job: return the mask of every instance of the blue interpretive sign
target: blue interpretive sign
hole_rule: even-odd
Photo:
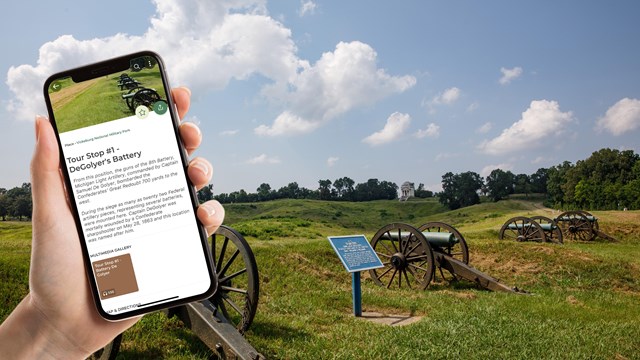
[[[350,236],[338,236],[328,237],[331,244],[347,271],[352,273],[372,269],[383,267],[383,264],[370,244],[364,235],[352,235]]]
[[[384,266],[374,250],[364,235],[352,235],[350,236],[338,236],[328,237],[330,243],[334,250],[337,254],[347,271],[351,273],[352,277],[352,288],[353,310],[355,316],[359,318],[362,314],[362,297],[360,272],[371,269],[380,268]]]

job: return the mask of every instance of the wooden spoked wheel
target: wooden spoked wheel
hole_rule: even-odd
[[[431,248],[421,231],[410,225],[401,223],[392,223],[380,229],[371,240],[371,244],[383,263],[384,267],[370,270],[370,276],[377,284],[389,288],[415,287],[426,289],[434,275],[434,256]]]
[[[509,239],[517,241],[528,241],[543,242],[547,241],[543,228],[536,222],[531,219],[531,218],[519,216],[507,220],[500,231],[499,239]]]
[[[545,232],[546,238],[547,241],[559,244],[563,244],[563,237],[562,230],[555,221],[547,217],[543,216],[532,216],[531,219],[541,225],[541,226]]]
[[[460,232],[452,226],[442,222],[428,222],[419,227],[418,230],[422,232],[426,232],[449,233],[453,235],[457,241],[453,246],[448,247],[436,248],[431,243],[432,250],[441,252],[466,264],[469,264],[469,250],[466,241]]]
[[[452,234],[456,241],[447,246],[439,246],[431,242],[430,245],[435,254],[442,253],[466,264],[469,264],[469,253],[466,241],[460,232],[452,226],[442,222],[429,222],[419,227],[418,230],[424,233]],[[447,281],[456,281],[457,277],[446,268],[442,267],[438,260],[438,256],[436,256],[436,265],[442,278]],[[433,272],[435,277],[437,272]],[[429,242],[428,237],[427,240]]]
[[[582,211],[566,211],[568,212],[561,213],[555,220],[562,230],[564,238],[567,239],[582,241],[589,241],[594,239],[596,235],[594,228],[595,218],[591,215]]]
[[[210,246],[214,263],[218,277],[218,288],[215,294],[206,301],[210,301],[225,318],[237,328],[240,333],[244,333],[250,326],[257,310],[259,291],[259,282],[257,264],[251,248],[245,239],[235,229],[222,225],[210,238]]]

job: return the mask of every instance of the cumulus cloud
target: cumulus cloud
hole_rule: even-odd
[[[557,101],[539,100],[533,100],[526,111],[522,113],[522,117],[508,128],[503,130],[499,136],[491,140],[482,142],[478,148],[485,153],[495,155],[508,153],[550,145],[547,142],[553,141],[560,135],[564,133],[566,128],[575,121],[572,112],[562,112]]]
[[[624,134],[625,132],[632,131],[640,127],[640,100],[636,99],[624,98],[609,108],[603,117],[598,120],[596,124],[596,130],[601,131],[605,130],[616,136]]]
[[[389,116],[383,129],[370,135],[362,140],[364,142],[372,146],[376,146],[388,143],[398,139],[410,125],[411,117],[407,114],[396,112]]]
[[[70,35],[64,35],[41,46],[36,65],[20,65],[9,68],[6,82],[14,97],[7,102],[7,108],[18,118],[32,120],[35,113],[45,113],[41,86],[48,75],[72,67],[144,49],[152,49],[164,57],[173,85],[188,85],[196,94],[225,88],[231,79],[245,80],[257,74],[271,81],[260,93],[283,109],[271,126],[264,125],[253,130],[259,135],[279,135],[309,132],[337,116],[356,107],[369,105],[392,94],[402,92],[414,85],[417,80],[412,76],[392,76],[376,66],[377,53],[368,45],[358,42],[338,44],[334,52],[325,53],[312,67],[307,60],[299,59],[290,29],[268,15],[265,0],[212,1],[208,0],[153,0],[157,11],[151,18],[148,28],[141,36],[119,33],[108,37],[85,40],[77,39]]]
[[[508,84],[522,75],[523,69],[520,67],[515,67],[511,69],[501,67],[500,72],[501,70],[502,76],[499,80],[500,85],[506,85]]]
[[[263,0],[240,0],[232,2],[199,0],[155,0],[156,10],[145,33],[141,35],[116,34],[112,36],[87,40],[79,40],[70,35],[64,35],[41,46],[36,66],[21,65],[10,68],[7,75],[7,84],[15,96],[8,104],[8,110],[14,112],[19,118],[32,119],[35,112],[44,112],[42,97],[34,95],[42,92],[40,88],[46,76],[64,69],[143,49],[153,49],[163,56],[174,84],[186,84],[199,93],[209,89],[223,89],[231,78],[245,79],[256,72],[276,81],[283,81],[295,75],[304,62],[295,56],[296,48],[291,38],[291,32],[266,14]]]
[[[449,105],[455,103],[459,98],[461,93],[460,89],[456,87],[446,89],[443,93],[439,94],[432,99],[431,103],[435,105],[442,105],[440,104]]]
[[[451,105],[455,103],[459,99],[461,94],[461,90],[456,87],[451,87],[438,94],[429,100],[427,101],[423,101],[423,105],[426,105],[429,109],[429,113],[436,113],[436,107],[442,105]]]
[[[271,157],[263,153],[263,154],[257,156],[252,158],[247,161],[248,164],[256,165],[263,164],[277,164],[281,163],[280,159],[276,157]]]
[[[491,122],[487,122],[481,126],[477,129],[476,130],[477,133],[484,134],[488,133],[491,129],[492,128],[492,124]]]
[[[311,132],[325,123],[346,112],[358,107],[370,105],[379,100],[395,93],[400,93],[415,85],[416,79],[412,76],[395,77],[388,74],[376,64],[377,54],[369,45],[356,41],[350,43],[340,42],[333,52],[325,52],[313,66],[309,65],[285,83],[278,83],[264,87],[262,94],[272,101],[285,104],[287,109],[279,115],[272,125],[261,125],[253,130],[258,134],[271,136],[306,133]]]
[[[492,165],[488,165],[484,167],[483,168],[480,172],[481,177],[487,177],[493,170],[498,169],[505,171],[510,171],[513,169],[513,165],[508,163],[499,163],[501,164]]]
[[[339,157],[332,157],[334,156],[327,158],[327,166],[332,168],[339,159]]]
[[[415,134],[416,137],[420,139],[426,137],[437,138],[440,134],[440,127],[434,123],[429,123],[426,129],[422,129],[418,130]]]
[[[299,16],[302,17],[308,14],[314,14],[315,10],[317,6],[314,2],[309,0],[310,1],[301,1],[301,6],[299,10],[298,11]]]

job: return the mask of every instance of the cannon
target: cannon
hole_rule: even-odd
[[[128,94],[122,94],[121,96],[125,101],[127,105],[132,112],[135,112],[135,110],[138,106],[143,105],[149,108],[151,108],[156,101],[163,100],[155,89],[147,88],[134,88],[129,90]]]
[[[370,276],[376,284],[389,288],[393,287],[402,288],[403,284],[409,288],[417,287],[423,289],[427,288],[436,275],[436,267],[444,280],[457,281],[459,277],[473,282],[485,289],[516,293],[527,293],[515,287],[511,287],[469,265],[469,250],[465,239],[453,226],[440,222],[429,222],[417,228],[403,223],[392,223],[381,228],[372,238],[371,244],[383,263],[383,268],[369,270]]]
[[[117,86],[119,86],[121,91],[122,90],[129,89],[134,89],[140,86],[142,84],[136,80],[132,78],[127,74],[123,72],[116,80],[118,81]]]
[[[243,335],[250,326],[257,310],[259,291],[259,283],[257,265],[252,251],[244,237],[233,229],[223,225],[210,237],[210,249],[213,261],[218,277],[218,287],[216,292],[211,298],[201,301],[191,303],[162,311],[168,316],[178,316],[189,329],[221,359],[233,359],[264,360],[264,356],[255,350],[245,339]],[[116,358],[122,339],[121,333],[111,343],[92,355],[91,359],[111,360]]]
[[[585,211],[567,211],[562,213],[554,219],[560,227],[564,237],[574,240],[587,241],[592,241],[598,236],[604,239],[615,241],[616,239],[609,235],[603,232],[599,229],[598,218]]]
[[[542,216],[535,216],[531,217],[517,216],[506,221],[500,230],[499,239],[510,239],[518,241],[551,242],[559,244],[563,244],[563,231],[555,220]]]

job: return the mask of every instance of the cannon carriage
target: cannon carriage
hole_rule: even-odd
[[[573,240],[588,241],[594,240],[598,236],[607,239],[612,238],[599,230],[598,218],[585,211],[568,211],[560,214],[554,219],[559,225],[562,230],[562,232],[565,237]]]
[[[563,244],[563,233],[556,221],[544,216],[535,216],[531,217],[517,216],[506,221],[500,230],[499,236],[500,240],[507,239],[523,242],[525,241],[542,242],[551,242],[559,244]]]
[[[266,358],[254,349],[245,339],[243,335],[249,328],[256,314],[259,295],[259,282],[257,264],[251,248],[243,236],[233,229],[223,225],[209,238],[209,243],[213,261],[218,277],[218,287],[215,294],[211,298],[201,301],[191,303],[161,311],[169,317],[176,316],[207,346],[221,359],[239,359],[258,360]],[[122,339],[121,333],[109,345],[92,355],[91,359],[110,360],[115,359],[118,353]]]
[[[140,86],[141,84],[140,82],[134,79],[127,74],[125,73],[124,73],[119,76],[117,86],[119,86],[121,91],[122,90],[129,89],[134,89]]]
[[[127,106],[132,113],[135,113],[136,108],[142,105],[150,109],[157,101],[161,101],[163,100],[159,94],[155,89],[142,86],[142,83],[136,80],[125,73],[122,73],[117,79],[118,83],[117,84],[122,92],[121,97],[125,102]]]
[[[542,216],[536,216],[530,217],[518,216],[507,220],[500,230],[499,239],[509,239],[519,241],[550,242],[562,244],[565,239],[577,241],[591,241],[598,237],[608,240],[616,240],[599,229],[598,219],[591,214],[585,211],[568,211],[562,213],[553,219]]]
[[[403,223],[392,223],[381,228],[372,238],[371,244],[383,263],[384,267],[379,269],[373,269],[369,271],[371,277],[376,284],[390,288],[400,288],[404,287],[426,289],[435,277],[437,269],[442,278],[449,281],[455,281],[461,278],[475,283],[481,287],[489,290],[519,293],[525,293],[516,287],[511,287],[469,265],[469,250],[466,241],[460,232],[450,225],[440,222],[429,222],[417,228]]]

